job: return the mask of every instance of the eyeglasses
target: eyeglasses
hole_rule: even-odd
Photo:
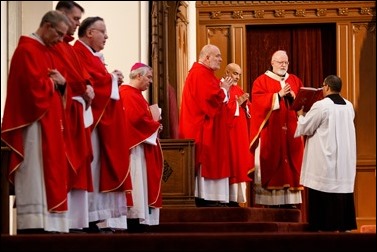
[[[51,28],[55,30],[55,31],[58,35],[60,37],[64,37],[66,33],[59,30],[55,27],[52,26]]]
[[[328,84],[324,83],[323,82],[322,87],[327,86],[327,85]]]
[[[289,61],[279,61],[273,60],[280,65],[286,64],[284,65],[289,65]]]
[[[99,32],[106,36],[107,34],[108,33],[104,30],[99,29],[95,28],[93,28],[90,30],[94,30]]]

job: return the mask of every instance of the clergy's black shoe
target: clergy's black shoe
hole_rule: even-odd
[[[297,209],[297,206],[293,204],[283,204],[285,205],[280,205],[280,208],[287,209]]]
[[[89,222],[89,227],[87,228],[83,228],[83,231],[87,233],[101,233],[101,229],[97,226],[97,222]]]
[[[100,231],[100,233],[104,233],[109,234],[115,233],[115,229],[111,228],[101,228]]]
[[[140,224],[139,219],[129,219],[128,217],[127,222],[127,229],[128,233],[142,233],[146,232],[146,225],[142,224]]]
[[[267,207],[270,208],[274,208],[289,209],[297,209],[297,206],[294,204],[283,204],[281,205],[271,205]]]
[[[205,200],[201,198],[195,197],[195,205],[198,207],[205,207],[206,203],[206,200]]]
[[[207,200],[200,198],[195,198],[195,203],[197,207],[226,207],[226,203],[221,203],[218,201]]]
[[[69,233],[76,234],[83,234],[88,233],[86,232],[82,229],[69,229]]]

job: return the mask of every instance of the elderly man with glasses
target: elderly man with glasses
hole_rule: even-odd
[[[251,142],[250,146],[254,159],[254,168],[250,171],[249,176],[254,175],[255,189],[255,204],[276,208],[296,208],[298,204],[302,203],[302,197],[301,192],[303,189],[299,182],[303,152],[303,138],[294,138],[294,134],[297,124],[297,119],[296,112],[289,108],[298,91],[303,85],[301,80],[296,76],[287,72],[289,64],[288,56],[285,51],[279,50],[274,53],[271,60],[271,70],[268,70],[254,81],[252,89],[251,130]]]

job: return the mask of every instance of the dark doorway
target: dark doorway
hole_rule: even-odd
[[[324,78],[330,74],[336,74],[336,23],[323,23],[323,24],[269,25],[247,26],[247,33],[246,37],[247,43],[247,72],[248,92],[250,92],[253,81],[271,67],[270,63],[272,54],[277,50],[286,50],[288,54],[290,62],[288,72],[297,75],[303,82],[304,86],[320,87]]]

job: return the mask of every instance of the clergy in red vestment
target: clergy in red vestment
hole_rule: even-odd
[[[239,206],[239,203],[247,203],[247,182],[252,181],[248,175],[248,171],[253,167],[253,157],[249,149],[250,139],[250,118],[251,104],[249,100],[249,94],[244,92],[242,88],[237,84],[241,77],[242,71],[239,65],[235,63],[229,63],[225,70],[225,76],[229,76],[234,80],[229,90],[229,100],[227,104],[228,111],[230,143],[230,164],[231,174],[229,180],[229,202],[228,206]]]
[[[13,55],[10,66],[1,135],[3,142],[11,149],[9,164],[9,178],[14,187],[17,203],[17,225],[18,233],[27,232],[68,232],[68,220],[65,213],[67,209],[68,168],[66,158],[66,149],[64,139],[64,103],[66,80],[56,68],[56,63],[52,56],[51,47],[62,41],[70,23],[66,17],[57,11],[49,11],[44,15],[37,31],[29,36],[21,36],[17,47]]]
[[[126,214],[127,210],[126,197],[125,192],[130,190],[129,165],[129,150],[125,144],[126,140],[126,130],[122,103],[120,99],[118,85],[123,79],[122,71],[116,70],[111,73],[107,71],[102,53],[100,51],[104,49],[105,42],[108,37],[105,23],[101,17],[87,17],[81,24],[78,31],[79,39],[75,42],[74,47],[79,58],[89,74],[90,74],[95,95],[91,105],[93,116],[93,123],[91,126],[92,134],[91,132],[93,153],[92,171],[94,192],[89,194],[89,211],[90,227],[93,227],[95,223],[101,222],[101,228],[123,229],[127,229],[127,221]]]
[[[251,132],[251,141],[250,148],[255,157],[255,172],[254,176],[255,188],[255,203],[273,207],[297,207],[296,205],[302,203],[302,199],[301,192],[304,188],[299,183],[304,144],[302,138],[294,138],[294,134],[297,126],[297,116],[295,111],[288,108],[298,92],[299,88],[303,86],[302,82],[297,76],[287,73],[289,63],[287,54],[284,50],[279,50],[274,53],[271,60],[272,70],[268,70],[254,81],[252,89]]]
[[[129,83],[120,85],[120,95],[123,103],[127,132],[127,140],[125,144],[130,150],[130,161],[132,185],[132,192],[133,206],[129,208],[127,217],[130,224],[159,225],[159,210],[162,206],[161,186],[163,170],[163,156],[158,136],[158,134],[162,126],[159,121],[161,112],[150,109],[149,104],[141,92],[147,90],[153,79],[152,70],[149,66],[142,63],[135,63],[132,67],[129,75],[130,79]],[[155,118],[153,117],[154,112]]]
[[[227,93],[232,82],[231,77],[226,77],[222,83],[216,76],[214,72],[219,69],[222,61],[220,50],[217,46],[209,44],[203,47],[199,56],[199,61],[194,63],[186,79],[182,95],[182,99],[179,124],[179,130],[180,138],[191,139],[195,139],[195,166],[196,170],[195,179],[195,190],[196,204],[198,207],[205,206],[218,206],[229,202],[229,180],[230,174],[229,151],[229,128],[227,122],[226,103],[228,99]]]
[[[93,186],[91,170],[91,162],[93,159],[90,131],[90,126],[93,120],[91,108],[91,103],[94,96],[94,91],[91,85],[91,77],[82,65],[75,51],[70,43],[74,39],[73,35],[80,24],[80,20],[84,9],[74,1],[59,1],[56,6],[56,10],[62,11],[71,22],[70,26],[63,42],[56,45],[54,49],[56,60],[59,64],[57,67],[63,74],[66,80],[67,86],[67,104],[65,109],[66,115],[65,134],[65,138],[67,146],[69,168],[69,176],[68,213],[70,216],[70,228],[77,229],[87,228],[89,224],[88,209],[88,192],[93,191]]]

